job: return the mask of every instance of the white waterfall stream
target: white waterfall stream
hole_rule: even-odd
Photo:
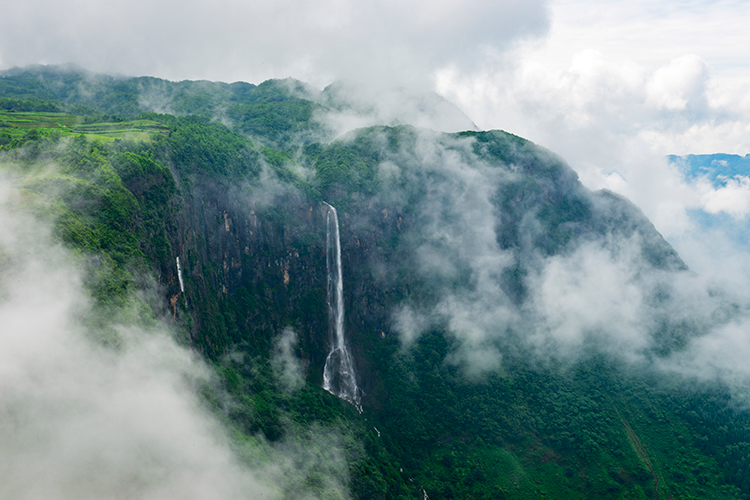
[[[331,347],[325,363],[323,378],[323,388],[328,391],[353,405],[361,412],[360,390],[357,384],[352,357],[345,340],[344,327],[344,310],[341,253],[338,222],[336,209],[329,204],[325,203],[328,208],[327,221],[326,253],[327,269],[327,299],[329,314],[329,340]]]
[[[178,278],[181,292],[184,293],[184,285],[181,267],[179,257],[176,257],[176,267],[177,265]]]

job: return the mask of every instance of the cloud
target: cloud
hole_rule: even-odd
[[[721,212],[725,212],[736,218],[745,219],[750,213],[750,178],[739,176],[727,180],[725,185],[714,189],[709,185],[707,190],[701,197],[701,203],[704,210],[709,213],[714,214]]]
[[[696,55],[689,54],[672,60],[669,64],[656,70],[646,85],[646,104],[661,109],[676,111],[686,110],[688,106],[696,108],[705,106],[706,95],[706,85],[710,74],[706,62]]]
[[[642,270],[643,264],[639,246],[636,241],[622,241],[617,249],[620,255],[613,256],[611,250],[600,242],[585,243],[571,255],[556,256],[549,258],[537,276],[532,277],[531,291],[533,299],[529,312],[537,326],[532,342],[556,350],[563,349],[567,356],[575,355],[592,340],[603,345],[614,354],[632,356],[642,352],[649,347],[643,322],[647,320],[648,312],[645,305],[647,291],[639,282],[638,275]]]
[[[383,162],[389,172],[398,169],[400,180],[388,189],[393,200],[409,199],[410,225],[417,232],[403,244],[410,245],[413,261],[407,264],[429,290],[424,301],[406,301],[393,311],[392,324],[407,350],[426,332],[443,331],[450,339],[451,350],[445,361],[459,366],[472,379],[502,368],[505,355],[522,356],[530,361],[565,365],[599,352],[642,368],[687,374],[704,379],[718,379],[740,391],[750,380],[740,361],[750,355],[745,341],[731,343],[750,316],[749,290],[724,281],[720,275],[703,277],[665,262],[666,244],[635,207],[611,193],[590,193],[576,187],[574,174],[563,169],[553,182],[538,174],[544,163],[528,168],[538,173],[533,177],[557,214],[565,213],[561,195],[590,204],[591,219],[579,226],[571,222],[567,229],[574,235],[566,247],[547,252],[543,243],[555,237],[544,225],[544,209],[530,201],[519,214],[501,200],[504,193],[526,178],[521,166],[512,163],[490,165],[474,154],[472,139],[444,137],[425,131],[419,132],[411,150],[387,154]],[[422,196],[398,196],[398,186],[422,186]],[[509,246],[501,246],[508,230],[508,218],[513,218],[513,239]],[[735,261],[725,262],[727,273],[740,269]],[[726,359],[721,371],[715,368],[720,359]],[[742,351],[729,353],[722,358],[722,349]],[[513,199],[518,203],[533,190]]]
[[[338,78],[354,78],[361,81],[428,82],[433,68],[449,62],[477,65],[487,51],[501,51],[519,37],[538,36],[548,28],[546,1],[488,0],[426,2],[422,0],[346,2],[335,0],[314,3],[298,0],[286,0],[271,3],[225,0],[211,3],[193,0],[177,5],[168,0],[126,2],[121,0],[106,3],[84,0],[63,7],[47,0],[35,0],[7,6],[0,24],[0,61],[6,67],[36,63],[75,63],[95,71],[157,76],[173,79],[243,80],[257,83],[269,78],[293,76],[321,87]]]
[[[10,498],[65,497],[90,498],[136,496],[142,498],[170,498],[176,495],[189,498],[242,498],[248,490],[263,496],[272,490],[236,462],[217,424],[203,411],[194,389],[207,380],[208,372],[188,351],[177,346],[164,331],[144,331],[133,327],[115,326],[121,345],[116,351],[93,342],[79,318],[90,306],[81,286],[80,274],[70,255],[50,241],[49,235],[36,229],[38,224],[22,214],[12,212],[7,203],[16,194],[5,185],[1,186],[0,249],[3,259],[0,319],[3,323],[0,398],[2,457],[2,496]]]
[[[333,136],[338,137],[351,130],[377,125],[394,126],[408,124],[418,127],[447,132],[456,132],[468,130],[476,130],[476,125],[456,106],[433,92],[417,91],[400,87],[380,86],[383,82],[365,84],[348,81],[339,81],[327,87],[316,99],[326,108],[317,111],[315,118],[328,129],[333,131]]]
[[[593,352],[601,352],[639,368],[680,375],[685,379],[724,384],[733,392],[736,402],[745,405],[750,404],[750,372],[745,361],[750,354],[750,338],[747,333],[750,316],[750,302],[746,291],[717,276],[703,277],[690,272],[671,273],[655,270],[644,264],[637,240],[620,239],[603,246],[596,242],[582,244],[573,254],[551,257],[532,279],[532,300],[525,312],[527,321],[535,325],[528,339],[538,359],[569,362]]]
[[[289,392],[294,392],[302,388],[305,382],[305,368],[300,359],[295,356],[294,351],[298,340],[297,335],[294,329],[290,327],[285,327],[281,334],[276,340],[274,346],[274,352],[271,361],[272,367],[279,382],[284,389]]]
[[[631,198],[669,239],[689,228],[687,210],[703,205],[701,190],[689,184],[662,160],[666,154],[710,153],[720,152],[744,154],[750,151],[750,88],[747,84],[747,55],[736,48],[747,44],[748,34],[740,28],[750,19],[750,7],[740,2],[663,2],[657,7],[643,0],[600,7],[589,0],[560,0],[550,3],[551,28],[546,38],[520,43],[498,62],[469,73],[445,66],[436,72],[436,90],[464,110],[482,129],[499,128],[526,137],[558,153],[572,165],[586,186],[595,189],[606,187]]]
[[[664,370],[680,374],[684,376],[706,382],[720,381],[728,384],[734,391],[735,398],[745,405],[750,404],[750,370],[747,363],[747,357],[750,352],[750,336],[747,332],[750,325],[747,316],[717,328],[709,335],[697,338],[692,341],[685,351],[677,354],[664,362],[662,366]]]
[[[402,343],[407,346],[412,345],[429,326],[429,322],[425,316],[418,313],[411,307],[405,305],[393,311],[392,316],[393,328],[399,333]]]
[[[747,260],[739,269],[747,270],[750,258],[746,251],[735,246],[716,247],[717,238],[709,248],[705,243],[713,237],[691,220],[691,212],[700,208],[714,213],[722,211],[741,218],[747,212],[744,180],[736,179],[722,189],[687,180],[681,171],[663,159],[668,154],[709,153],[720,152],[744,154],[750,151],[750,103],[746,87],[738,87],[724,76],[717,76],[707,61],[696,54],[682,54],[667,60],[640,62],[636,59],[618,59],[601,51],[586,48],[558,61],[548,59],[555,50],[553,44],[571,42],[558,39],[554,25],[549,43],[524,46],[504,67],[469,76],[447,70],[438,73],[438,91],[464,109],[481,128],[501,128],[530,139],[558,153],[570,163],[586,186],[592,189],[607,188],[624,195],[637,204],[691,267],[701,265],[701,272],[727,275],[732,273],[715,255],[723,255],[732,261]],[[713,270],[705,267],[710,261],[718,265]]]
[[[177,344],[165,323],[156,322],[150,327],[113,321],[103,326],[88,320],[95,309],[82,285],[83,261],[55,243],[46,225],[24,213],[23,204],[29,201],[4,179],[0,183],[0,325],[0,486],[0,497],[23,499],[41,498],[248,499],[304,496],[300,471],[313,471],[323,484],[343,493],[347,478],[345,465],[340,459],[337,434],[323,429],[299,429],[304,436],[288,436],[278,447],[243,448],[243,463],[239,460],[226,432],[198,395],[198,389],[211,384],[212,372],[189,350]],[[299,438],[324,443],[329,462],[320,468],[300,448]],[[252,470],[244,462],[254,463]]]

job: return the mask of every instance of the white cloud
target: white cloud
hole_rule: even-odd
[[[341,81],[330,86],[318,97],[324,105],[330,106],[329,110],[315,117],[334,132],[334,136],[339,136],[350,130],[376,125],[387,125],[391,126],[405,124],[446,132],[456,132],[476,129],[476,125],[459,109],[443,98],[432,92],[419,92],[403,88],[381,87],[376,84],[357,84]],[[342,105],[346,105],[343,109],[339,109]]]
[[[714,189],[709,185],[709,189],[701,197],[702,206],[705,211],[712,214],[716,214],[720,212],[725,212],[737,218],[744,219],[750,214],[750,178],[738,176],[739,177],[727,180],[725,185],[718,188]]]
[[[501,50],[518,37],[539,35],[547,29],[546,0],[486,0],[426,2],[422,0],[396,2],[391,0],[368,0],[363,2],[286,0],[275,2],[239,2],[232,0],[213,2],[194,0],[177,4],[171,0],[102,2],[82,0],[64,5],[47,0],[6,4],[0,23],[0,50],[5,65],[73,62],[92,70],[140,75],[145,74],[175,79],[243,80],[257,83],[268,78],[292,76],[321,87],[338,78],[354,78],[364,81],[383,80],[392,82],[428,84],[433,68],[452,61],[468,67],[482,60],[485,50]]]
[[[467,112],[480,128],[501,128],[530,139],[562,155],[578,173],[583,183],[593,189],[607,188],[626,196],[637,204],[669,240],[675,243],[689,265],[712,260],[696,253],[704,246],[687,243],[687,233],[697,231],[687,211],[702,208],[713,212],[724,211],[738,217],[746,216],[746,186],[739,180],[719,190],[685,180],[679,170],[663,161],[666,154],[712,153],[721,152],[746,155],[750,150],[750,78],[747,56],[740,48],[750,43],[745,26],[750,18],[750,6],[741,2],[633,2],[602,5],[586,0],[558,0],[551,4],[552,27],[546,40],[522,43],[500,63],[469,75],[446,67],[436,73],[437,90]],[[725,252],[735,254],[738,248],[724,248]]]
[[[638,277],[641,267],[639,250],[635,244],[622,246],[623,254],[614,257],[609,250],[597,243],[582,245],[573,255],[552,257],[530,287],[535,291],[534,306],[539,317],[539,333],[545,338],[536,340],[545,343],[550,340],[555,341],[556,347],[569,353],[579,351],[586,341],[593,338],[599,341],[606,337],[604,344],[613,354],[633,356],[648,347],[647,333],[643,323],[648,313],[645,306],[644,290]]]
[[[715,381],[720,380],[728,384],[733,390],[736,400],[745,405],[750,404],[750,365],[747,361],[750,350],[750,340],[748,318],[743,318],[716,329],[712,334],[694,339],[690,342],[685,351],[663,362],[662,368],[685,376],[703,381]]]
[[[669,64],[656,70],[646,85],[646,103],[654,106],[658,109],[664,109],[672,111],[681,111],[687,109],[689,103],[695,106],[705,99],[706,85],[708,78],[708,66],[699,56],[693,54],[689,54],[672,60]]]

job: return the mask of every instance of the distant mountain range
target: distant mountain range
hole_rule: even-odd
[[[687,179],[693,180],[701,178],[709,179],[715,187],[724,186],[728,180],[738,176],[745,177],[750,176],[750,153],[744,156],[729,154],[718,153],[716,154],[710,154],[696,155],[692,154],[683,156],[673,155],[666,156],[668,160],[679,167]]]

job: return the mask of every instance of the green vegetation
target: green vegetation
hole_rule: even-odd
[[[143,212],[135,196],[125,186],[110,162],[110,151],[101,149],[103,144],[89,143],[83,135],[66,142],[58,136],[54,138],[40,134],[37,140],[27,138],[18,156],[23,159],[24,148],[35,150],[35,156],[52,157],[59,165],[55,168],[47,168],[29,175],[27,170],[19,181],[22,188],[31,196],[30,203],[35,212],[55,221],[55,230],[60,239],[83,254],[97,257],[98,263],[88,282],[92,295],[102,304],[121,304],[130,299],[138,275],[147,271],[146,258],[141,246],[146,241],[142,228]]]
[[[50,101],[45,101],[27,100],[4,97],[0,99],[0,110],[7,112],[46,112],[53,113],[61,111],[61,106],[57,103]]]
[[[146,119],[113,122],[87,123],[85,119],[71,114],[51,112],[17,112],[0,112],[0,148],[10,148],[19,146],[24,142],[23,137],[29,133],[54,133],[63,136],[72,136],[83,135],[90,139],[98,139],[102,141],[112,141],[116,139],[127,140],[151,140],[155,135],[164,134],[167,130],[165,126],[155,121]]]
[[[438,186],[445,172],[424,168],[416,154],[419,132],[411,127],[372,127],[330,143],[318,142],[311,117],[316,106],[296,82],[269,82],[259,85],[102,78],[89,83],[92,94],[75,90],[84,77],[74,72],[47,74],[60,85],[48,85],[30,71],[0,81],[0,149],[27,205],[39,216],[53,221],[57,238],[92,263],[86,284],[100,311],[94,326],[118,311],[153,320],[166,307],[188,343],[216,369],[219,382],[203,390],[203,397],[230,429],[239,455],[253,461],[245,450],[292,435],[307,437],[314,452],[325,457],[325,445],[315,442],[315,433],[338,435],[349,468],[351,496],[366,499],[436,498],[618,498],[750,498],[750,415],[734,407],[725,387],[691,389],[648,373],[637,373],[603,355],[587,355],[566,367],[535,365],[522,349],[504,345],[503,369],[472,379],[452,359],[460,346],[439,321],[406,350],[391,330],[391,310],[405,303],[428,307],[438,301],[438,289],[465,290],[473,277],[455,258],[456,274],[429,279],[417,274],[413,255],[423,242],[418,207],[442,207]],[[524,257],[530,243],[547,255],[565,254],[581,235],[649,233],[634,208],[610,194],[586,195],[572,171],[551,154],[516,136],[497,131],[434,136],[435,154],[467,159],[473,153],[489,166],[511,166],[516,174],[492,200],[501,215],[497,244],[515,259],[501,278],[516,302],[523,303],[529,266]],[[337,205],[346,237],[344,261],[348,329],[366,393],[364,414],[320,388],[327,330],[324,219],[321,198]],[[274,344],[284,327],[293,327],[300,338],[293,353],[308,367],[300,390],[286,388],[274,370]],[[290,479],[287,492],[302,485],[307,493],[325,498],[338,495],[323,459],[316,467]],[[172,112],[188,116],[148,113],[141,105],[144,90],[161,90]],[[667,270],[677,255],[657,241],[652,246],[654,267]],[[540,229],[533,243],[522,238],[520,225],[531,215]],[[158,283],[158,305],[136,298],[146,283]],[[174,258],[184,265],[185,294],[179,291]],[[380,167],[386,162],[399,163],[389,177]],[[212,119],[214,115],[230,117],[232,128]],[[602,216],[591,200],[613,209]]]
[[[161,117],[162,121],[170,125],[169,134],[157,141],[157,149],[161,149],[162,158],[171,162],[186,173],[204,175],[211,177],[220,176],[233,179],[242,180],[255,175],[259,172],[258,160],[251,141],[232,132],[225,126],[201,116],[188,116],[183,118]]]
[[[171,82],[151,77],[117,78],[104,75],[95,75],[73,68],[40,67],[5,73],[0,80],[0,94],[5,100],[0,102],[0,110],[23,111],[63,111],[78,116],[96,115],[115,116],[129,120],[151,111],[168,112],[178,116],[199,115],[231,122],[234,130],[278,146],[290,147],[300,140],[307,144],[322,133],[312,119],[313,112],[318,106],[303,96],[311,92],[303,83],[292,80],[270,80],[257,86],[241,82],[229,84],[203,81]]]

